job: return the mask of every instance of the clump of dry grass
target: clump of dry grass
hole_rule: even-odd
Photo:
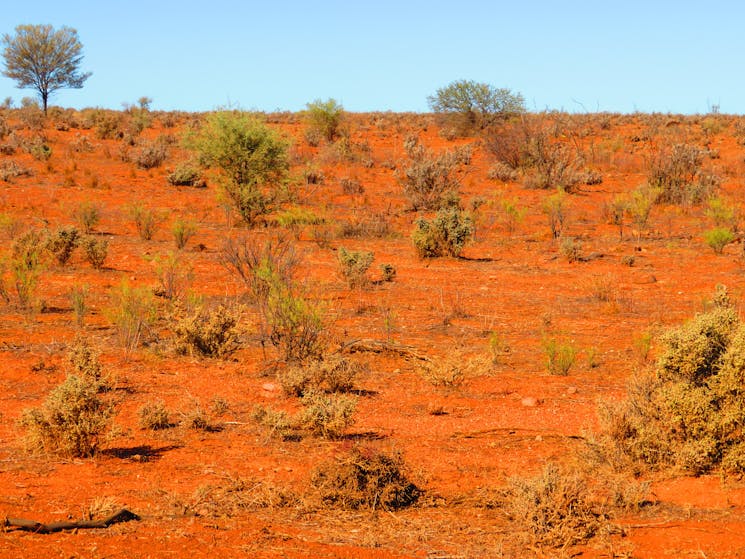
[[[355,378],[366,369],[358,362],[342,356],[333,355],[305,364],[298,364],[292,365],[279,373],[278,378],[285,394],[300,397],[311,391],[320,391],[328,393],[341,392],[350,392],[354,387]]]
[[[40,407],[25,410],[19,422],[25,430],[25,438],[28,449],[69,457],[89,457],[95,454],[106,437],[114,412],[113,405],[100,397],[100,384],[87,376],[69,375],[66,380],[52,391]]]
[[[176,351],[181,354],[196,354],[201,356],[222,358],[228,356],[237,350],[240,344],[240,331],[239,324],[242,312],[241,307],[220,305],[213,308],[201,307],[189,314],[185,313],[174,321],[173,328]]]
[[[168,429],[173,426],[170,419],[170,412],[162,401],[157,401],[153,402],[148,402],[138,409],[138,423],[141,429],[156,430]]]
[[[320,465],[312,474],[311,485],[323,506],[346,509],[371,509],[396,510],[414,505],[424,492],[408,477],[401,454],[395,453],[390,455],[376,450],[355,447],[349,454]]]
[[[542,546],[564,548],[585,542],[603,530],[608,530],[608,515],[599,504],[593,501],[591,495],[587,489],[586,480],[579,475],[562,473],[556,465],[550,463],[538,476],[531,478],[516,477],[511,479],[505,492],[504,505],[507,516],[525,530],[532,543]]]

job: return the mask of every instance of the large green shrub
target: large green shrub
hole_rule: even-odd
[[[438,89],[434,95],[428,97],[429,106],[434,112],[444,116],[446,124],[450,126],[456,133],[466,134],[474,130],[478,131],[488,127],[506,116],[517,114],[525,111],[524,99],[522,95],[503,88],[496,88],[490,84],[477,82],[469,80],[457,80],[442,88]]]
[[[186,138],[186,146],[197,151],[202,164],[219,169],[221,173],[221,184],[227,198],[246,222],[251,226],[258,217],[270,212],[281,192],[281,187],[288,171],[287,142],[257,117],[238,111],[219,111],[209,115],[201,128]]]

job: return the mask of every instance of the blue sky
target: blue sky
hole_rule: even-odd
[[[705,113],[717,104],[724,113],[745,113],[745,72],[743,68],[745,2],[656,1],[465,1],[413,0],[346,1],[236,0],[130,1],[36,0],[32,2],[3,2],[0,33],[10,33],[21,23],[66,25],[77,29],[84,48],[83,70],[94,72],[82,90],[60,90],[50,103],[75,108],[98,106],[117,109],[144,96],[152,97],[154,109],[198,111],[229,105],[266,111],[303,109],[308,100],[334,98],[351,111],[428,111],[427,96],[456,79],[471,79],[523,93],[530,110],[561,109],[577,113],[582,111]],[[32,90],[18,90],[11,79],[0,76],[0,100],[10,96],[18,103],[23,96],[33,95]]]

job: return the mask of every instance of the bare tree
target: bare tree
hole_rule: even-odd
[[[2,41],[5,48],[3,54],[5,65],[3,75],[16,81],[19,88],[34,88],[40,96],[46,115],[49,95],[58,89],[67,88],[80,89],[91,73],[80,73],[79,68],[82,58],[82,47],[75,29],[66,27],[56,30],[50,25],[20,25],[15,28],[15,35],[3,34]]]

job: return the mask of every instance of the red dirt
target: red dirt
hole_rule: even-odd
[[[462,173],[464,201],[480,196],[493,201],[498,190],[517,198],[528,214],[511,237],[499,222],[495,204],[482,207],[475,241],[461,259],[418,260],[409,237],[414,220],[389,162],[402,166],[404,137],[413,133],[437,152],[475,139],[445,140],[429,115],[351,115],[352,142],[369,146],[370,168],[359,161],[333,161],[327,147],[311,148],[303,141],[304,125],[291,115],[272,118],[271,124],[295,140],[293,172],[299,176],[308,160],[324,171],[324,184],[300,187],[299,202],[335,223],[382,212],[396,234],[384,238],[330,239],[330,247],[319,246],[308,227],[297,243],[304,256],[302,271],[310,294],[323,302],[333,343],[363,338],[394,340],[429,356],[444,356],[458,347],[468,355],[487,355],[489,332],[496,331],[510,347],[499,361],[457,387],[434,387],[422,377],[413,361],[390,355],[357,354],[370,368],[357,383],[363,391],[348,438],[336,442],[307,438],[299,442],[274,440],[250,419],[257,403],[291,409],[295,405],[278,390],[266,390],[262,349],[250,341],[228,360],[185,358],[156,346],[125,355],[105,314],[111,290],[125,276],[134,285],[157,286],[151,257],[175,250],[169,223],[178,216],[194,216],[200,227],[183,254],[194,270],[193,291],[210,298],[239,295],[242,287],[217,261],[221,240],[231,232],[212,181],[206,189],[169,186],[166,173],[189,154],[174,146],[164,166],[146,172],[119,158],[120,140],[97,140],[93,130],[42,130],[54,152],[49,162],[39,162],[21,150],[1,157],[34,170],[32,175],[0,184],[0,211],[34,226],[74,225],[72,211],[81,201],[95,201],[104,211],[96,230],[111,241],[106,269],[97,272],[77,253],[66,267],[51,265],[42,276],[40,290],[47,310],[29,315],[4,306],[0,326],[0,515],[46,521],[82,517],[95,499],[110,498],[140,515],[143,520],[99,530],[43,535],[11,531],[0,534],[0,557],[396,557],[498,557],[530,554],[500,512],[474,505],[479,489],[502,487],[510,476],[538,473],[547,461],[569,463],[580,450],[582,433],[595,426],[598,400],[622,398],[626,381],[643,364],[633,344],[639,333],[677,324],[701,310],[717,284],[726,284],[737,301],[745,285],[740,244],[729,245],[719,257],[703,241],[702,232],[712,226],[701,208],[654,208],[651,229],[636,242],[629,231],[622,241],[602,213],[603,204],[643,182],[650,141],[632,142],[634,135],[685,136],[690,143],[704,143],[699,121],[687,117],[666,128],[660,115],[609,118],[610,128],[601,128],[599,117],[565,117],[593,167],[603,172],[604,182],[570,196],[571,218],[567,234],[583,241],[583,253],[603,255],[588,262],[568,263],[551,237],[540,204],[549,193],[486,178],[492,162],[480,146]],[[178,503],[190,503],[199,487],[222,484],[228,476],[253,479],[304,492],[313,466],[350,448],[356,442],[385,450],[398,449],[429,496],[425,505],[398,512],[342,512],[330,510],[260,509],[233,515],[184,514]],[[577,551],[584,557],[745,557],[745,489],[735,481],[706,476],[652,479],[657,506],[619,521],[626,534],[597,539]],[[82,332],[100,348],[106,371],[116,377],[119,433],[94,459],[68,460],[25,453],[16,420],[65,378],[65,349],[78,332],[68,295],[71,286],[88,284],[91,309]],[[209,433],[179,427],[155,433],[137,427],[137,409],[159,398],[171,409],[189,411],[198,400],[207,410],[216,397],[230,404],[226,414],[212,419],[221,430]],[[373,280],[383,262],[396,266],[396,281],[351,292],[339,277],[334,249],[341,247],[374,251]],[[711,142],[720,157],[709,162],[724,178],[722,192],[743,208],[742,172],[745,149],[735,140],[731,118]],[[568,377],[547,374],[541,342],[546,333],[572,340],[580,355]],[[138,200],[168,215],[152,241],[140,241],[125,208]],[[339,179],[352,176],[366,189],[362,195],[343,195]],[[95,149],[89,153],[72,152],[71,143],[78,134],[89,137]],[[599,301],[593,291],[599,281],[614,291],[610,301]],[[144,135],[178,134],[186,124],[168,130],[157,124]],[[19,136],[35,135],[10,114]],[[635,266],[623,265],[621,257],[634,255]],[[272,230],[257,229],[255,235],[272,235]]]

